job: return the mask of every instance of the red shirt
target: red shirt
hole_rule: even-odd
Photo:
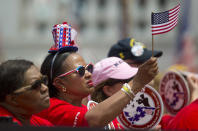
[[[167,129],[171,129],[184,130],[198,130],[198,99],[196,100],[189,105],[185,107],[180,111],[179,111],[175,117],[171,119],[168,125]]]
[[[166,114],[164,115],[163,116],[159,124],[161,125],[161,129],[167,129],[169,122],[175,117],[167,114]]]
[[[32,115],[32,117],[30,119],[30,125],[35,126],[53,126],[50,122],[44,119],[34,115]],[[13,123],[15,123],[21,126],[22,126],[22,123],[10,112],[6,109],[2,107],[0,107],[0,117],[12,117]]]
[[[105,125],[105,129],[110,130],[123,130],[124,129],[121,125],[117,120],[118,119],[114,119],[114,120],[110,122],[106,127]]]
[[[119,130],[124,129],[121,125],[116,118],[114,120],[109,123],[109,124],[104,127],[106,130]],[[98,103],[92,100],[89,101],[87,107],[88,105],[88,110],[90,110],[98,104]]]
[[[59,99],[55,98],[51,98],[50,101],[50,107],[47,109],[37,114],[39,116],[43,118],[48,120],[55,125],[63,126],[78,127],[88,127],[88,124],[85,118],[85,115],[87,111],[88,111],[86,106],[82,105],[81,107],[71,105],[71,104]]]

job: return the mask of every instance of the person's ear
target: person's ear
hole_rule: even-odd
[[[59,78],[55,78],[53,82],[53,84],[56,88],[61,89],[64,85],[63,81]]]
[[[10,95],[6,95],[5,100],[6,103],[10,105],[16,105],[14,106],[18,105],[17,99],[17,95],[13,94],[8,94]]]
[[[110,86],[105,85],[103,88],[103,90],[104,94],[105,94],[110,97],[111,96],[114,94],[113,90],[114,89]]]

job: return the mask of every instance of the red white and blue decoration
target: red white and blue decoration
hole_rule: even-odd
[[[111,122],[103,128],[106,130],[114,130],[119,129],[120,130],[124,128],[122,127],[121,126],[116,119],[112,121]],[[92,100],[89,100],[87,104],[87,109],[90,110],[95,107],[98,103]]]
[[[51,48],[50,48],[48,52],[51,53],[56,53],[58,51],[76,51],[78,50],[78,46],[77,48],[75,41],[77,34],[76,30],[71,27],[71,25],[68,25],[67,22],[63,22],[62,24],[57,24],[53,26],[52,33],[54,41],[54,46],[53,44]]]
[[[165,106],[168,111],[169,112],[173,115],[175,115],[184,107],[189,104],[190,98],[190,91],[188,85],[188,84],[184,76],[178,71],[174,70],[175,71],[169,71],[165,74],[161,80],[160,85],[160,94],[164,103]]]
[[[179,3],[176,7],[167,11],[156,13],[152,13],[151,19],[152,27],[152,35],[156,35],[168,32],[170,31],[177,25],[178,21],[179,14],[180,10],[180,5]]]
[[[98,103],[92,100],[89,100],[87,104],[87,109],[89,110],[96,106]]]
[[[136,94],[135,98],[132,100],[130,102],[123,110],[123,111],[117,118],[118,122],[126,129],[152,129],[157,125],[158,125],[161,119],[163,112],[163,103],[159,93],[153,88],[151,86],[147,85],[146,85],[142,91]]]

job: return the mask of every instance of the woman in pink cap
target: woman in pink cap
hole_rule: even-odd
[[[103,127],[113,120],[134,97],[135,94],[139,92],[142,88],[154,78],[158,72],[157,62],[157,58],[152,58],[140,67],[134,79],[129,82],[124,86],[124,90],[120,90],[109,98],[96,106],[93,109],[89,110],[85,106],[81,104],[82,99],[86,97],[94,91],[92,80],[93,65],[89,64],[87,65],[81,55],[77,53],[77,49],[75,45],[69,45],[72,43],[74,43],[71,38],[71,43],[61,48],[60,40],[59,38],[58,46],[54,46],[53,49],[60,48],[57,50],[54,50],[51,48],[50,52],[55,52],[48,55],[42,64],[41,69],[41,74],[46,75],[50,78],[48,83],[50,98],[50,107],[37,115],[44,118],[50,121],[55,125],[63,126],[80,127]],[[55,33],[53,34],[59,34],[57,32],[62,32],[61,29],[66,31],[69,29],[64,29],[65,25],[61,24],[56,27],[60,30]],[[68,37],[72,38],[72,34]],[[57,40],[57,36],[53,37]]]
[[[98,62],[94,65],[94,69],[92,75],[93,84],[95,88],[94,92],[91,95],[91,99],[96,102],[99,103],[105,100],[117,92],[121,89],[124,83],[128,83],[136,74],[138,70],[138,68],[132,67],[125,62],[121,59],[117,57],[108,57],[110,58],[106,58]],[[117,120],[118,119],[115,119],[106,126],[106,128],[111,129],[123,129],[123,128]]]
[[[121,59],[117,57],[108,57],[110,58],[106,58],[98,62],[94,65],[94,68],[92,76],[93,84],[95,88],[94,94],[93,92],[92,95],[92,100],[93,100],[99,103],[103,101],[107,98],[111,96],[121,89],[124,83],[128,83],[136,74],[138,70],[138,68],[132,67],[125,62]]]

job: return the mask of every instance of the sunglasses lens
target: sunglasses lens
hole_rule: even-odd
[[[42,80],[36,80],[34,84],[32,85],[32,89],[36,89],[41,88],[41,84],[49,85],[48,84],[48,77],[46,76],[44,76],[40,79]]]
[[[93,65],[91,64],[89,64],[86,69],[87,70],[91,73],[93,73]]]
[[[42,81],[40,80],[36,80],[34,84],[33,84],[31,89],[37,89],[41,87],[41,85]]]
[[[81,77],[82,76],[85,74],[85,68],[82,66],[80,66],[77,70],[77,71]]]

